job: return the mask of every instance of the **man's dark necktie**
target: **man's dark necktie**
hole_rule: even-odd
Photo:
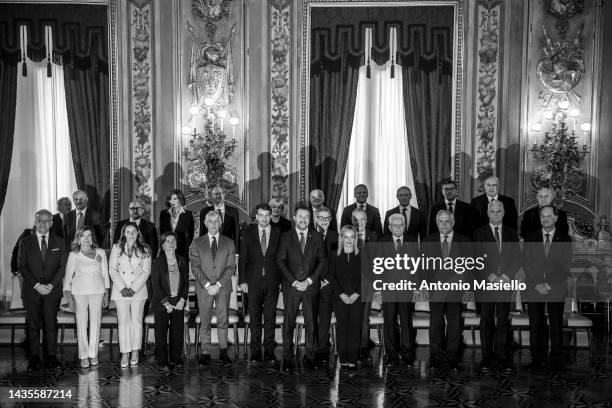
[[[219,223],[223,224],[224,220],[222,211],[221,210],[221,209],[216,210],[218,211],[220,218],[220,219],[221,222]]]
[[[358,249],[362,249],[364,240],[363,237],[363,233],[359,233],[358,235],[358,239],[357,243]]]
[[[408,220],[406,216],[406,208],[403,208],[401,214],[404,218],[405,219],[406,231],[408,228]]]
[[[358,206],[360,208],[358,209],[365,210],[365,205],[361,204]]]
[[[263,255],[265,256],[267,250],[267,246],[266,229],[262,230],[261,240],[260,243]],[[265,276],[265,267],[262,267],[262,276]]]
[[[47,250],[48,247],[47,246],[46,236],[44,235],[42,235],[41,240],[41,254],[42,260],[44,263],[45,259]]]
[[[444,235],[444,240],[442,244],[442,253],[444,258],[447,258],[449,255],[449,248],[448,235]]]
[[[550,241],[550,234],[546,232],[545,237],[544,247],[545,253],[545,257],[548,258],[550,249],[551,242]]]
[[[499,227],[495,227],[495,239],[498,247],[498,251],[501,253],[501,241],[499,233]]]
[[[77,224],[77,230],[79,230],[83,228],[84,224],[84,217],[82,212],[80,212],[78,213]]]
[[[214,262],[216,258],[217,248],[218,250],[218,245],[216,237],[213,236],[212,238],[211,249],[211,253],[213,260]]]
[[[453,203],[450,203],[449,201],[448,206],[448,211],[451,211],[449,212],[454,213],[453,207]]]
[[[396,252],[398,252],[400,247],[401,247],[401,241],[400,239],[396,239],[395,242],[395,248]]]
[[[306,242],[305,234],[304,233],[300,233],[300,245],[302,254],[304,254],[305,250]]]

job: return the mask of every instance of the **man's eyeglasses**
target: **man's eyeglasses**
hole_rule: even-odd
[[[331,220],[331,216],[325,217],[319,216],[318,219],[320,221],[329,221]]]
[[[134,211],[140,210],[142,208],[140,207],[130,207],[129,210]]]

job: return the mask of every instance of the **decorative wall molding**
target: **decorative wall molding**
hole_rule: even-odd
[[[285,0],[269,1],[270,31],[270,125],[272,164],[272,198],[279,198],[287,205],[289,198],[289,155],[290,105],[290,81],[291,77],[290,66],[292,57],[291,48],[291,1]]]
[[[130,107],[133,161],[133,170],[136,182],[134,192],[135,198],[141,201],[145,210],[145,215],[150,214],[153,197],[153,191],[152,162],[153,158],[152,143],[153,139],[152,118],[153,114],[152,99],[153,80],[152,75],[152,33],[151,26],[153,10],[151,0],[130,0],[129,5],[130,24],[129,29],[129,64],[131,76],[131,94],[132,102]]]
[[[483,192],[483,184],[486,178],[496,173],[496,150],[499,145],[499,100],[500,54],[501,18],[502,8],[499,0],[480,0],[477,7],[477,32],[478,50],[476,54],[477,64],[477,81],[475,81],[477,104],[475,121],[476,127],[474,154],[474,172],[476,179],[473,189],[474,195]]]

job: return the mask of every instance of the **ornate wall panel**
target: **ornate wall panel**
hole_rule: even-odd
[[[270,32],[270,113],[270,124],[272,167],[272,197],[282,199],[284,203],[288,203],[289,197],[289,155],[290,105],[290,65],[292,56],[291,49],[291,2],[286,0],[276,0],[269,2]]]

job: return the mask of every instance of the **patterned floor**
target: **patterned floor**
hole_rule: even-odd
[[[574,355],[575,361],[561,374],[533,374],[520,369],[511,375],[496,373],[485,375],[478,372],[480,349],[468,349],[465,354],[461,371],[433,374],[426,363],[428,359],[428,347],[419,347],[417,355],[419,364],[413,368],[387,368],[380,365],[380,349],[373,350],[371,362],[353,372],[340,372],[339,368],[312,370],[305,370],[300,366],[292,373],[281,372],[278,368],[266,363],[248,363],[241,359],[228,367],[216,363],[206,368],[198,368],[192,356],[183,369],[165,372],[157,368],[151,356],[135,368],[121,369],[118,365],[119,355],[116,347],[102,346],[100,353],[101,363],[97,369],[77,369],[75,346],[66,346],[63,357],[64,370],[27,373],[24,349],[17,347],[0,346],[0,405],[8,406],[152,407],[371,407],[612,407],[612,362],[608,338],[595,335],[593,358],[589,359],[588,351],[580,350]],[[8,391],[18,387],[40,387],[72,390],[72,398],[62,403],[18,403],[8,399]],[[529,362],[529,352],[524,349],[515,352],[515,364],[520,365]]]

